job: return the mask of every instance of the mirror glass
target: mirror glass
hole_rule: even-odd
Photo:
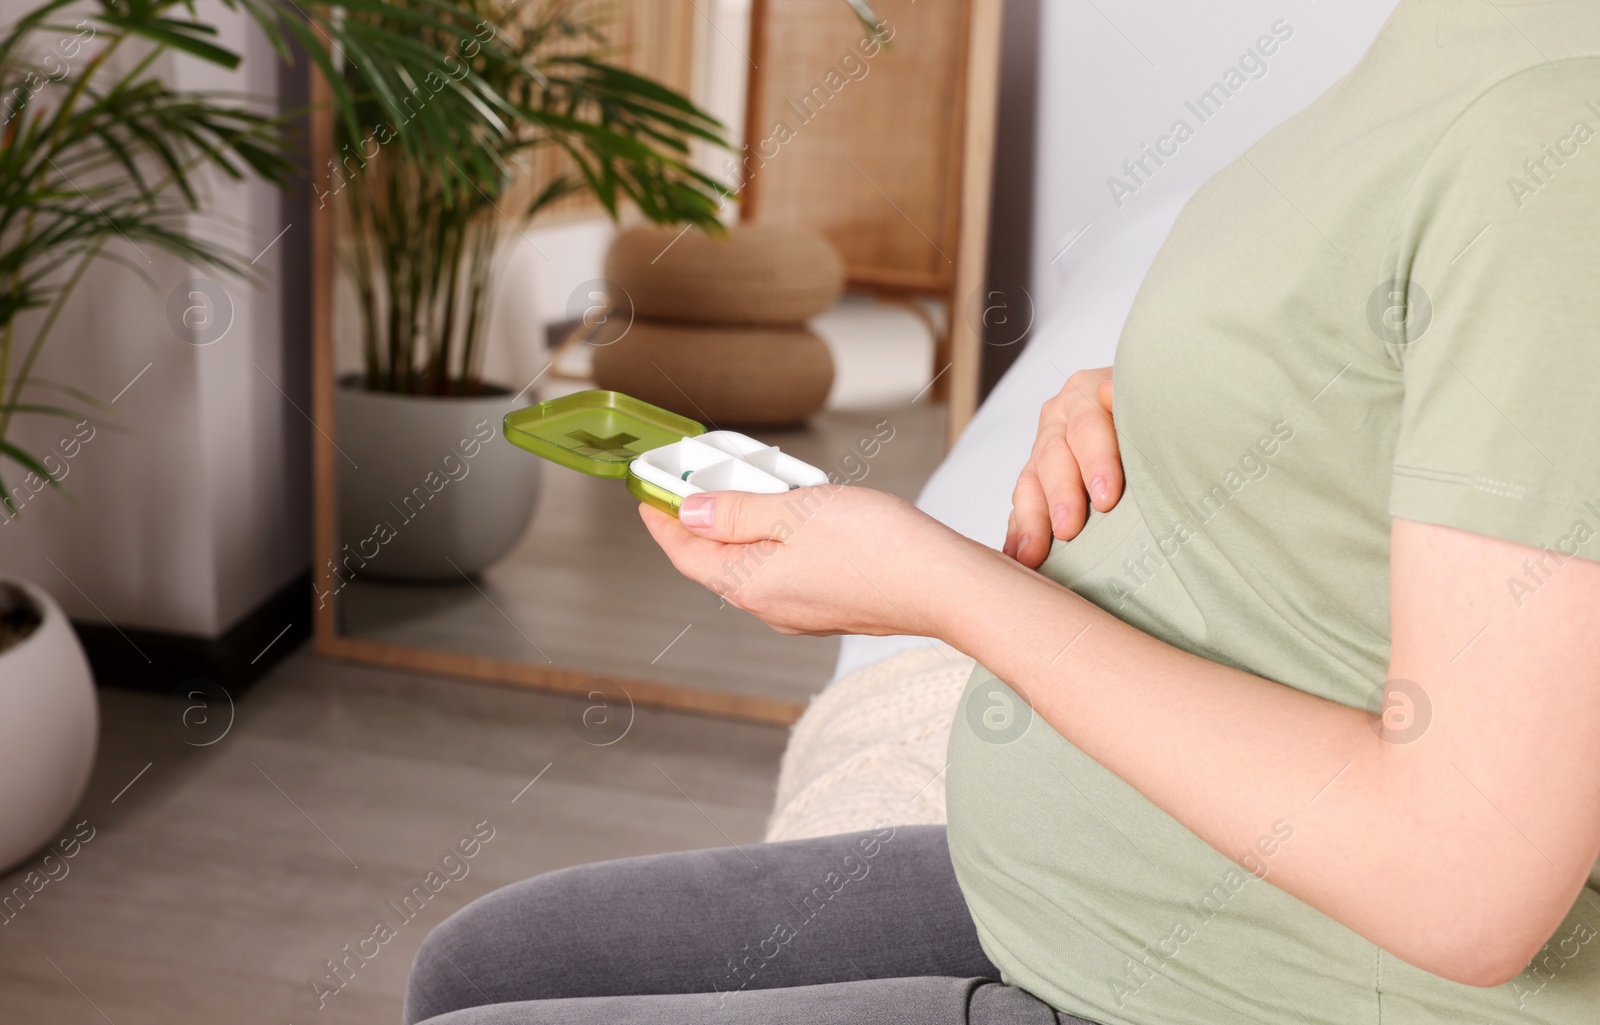
[[[592,476],[517,448],[501,435],[506,413],[600,387],[630,394],[710,431],[734,431],[753,439],[738,462],[684,470],[706,487],[773,482],[779,459],[794,458],[838,480],[914,498],[945,452],[946,410],[937,386],[936,338],[944,328],[944,302],[888,289],[837,292],[845,271],[824,236],[790,211],[776,239],[702,265],[677,288],[671,278],[709,244],[701,234],[648,226],[626,259],[611,250],[621,231],[581,189],[528,222],[512,215],[563,171],[557,153],[520,154],[517,187],[455,218],[430,206],[430,181],[382,153],[339,152],[319,193],[337,208],[338,279],[332,286],[337,532],[333,577],[321,600],[336,602],[338,636],[364,642],[363,651],[430,653],[412,664],[470,675],[537,683],[540,669],[672,687],[692,706],[781,721],[792,718],[832,675],[838,639],[782,636],[676,573],[640,523],[637,498],[618,476]],[[733,151],[696,144],[696,165],[733,187],[752,62],[736,40],[750,40],[749,0],[723,0],[682,8],[639,1],[608,5],[601,29],[620,41],[614,59],[687,95],[727,126]],[[640,450],[639,432],[603,425],[563,432],[572,453],[615,472]],[[839,0],[842,46],[863,46],[851,6]],[[874,82],[863,78],[850,86],[865,106]],[[631,291],[606,270],[630,265]],[[789,268],[762,284],[759,267]],[[884,217],[904,216],[884,194]],[[699,321],[685,294],[702,295]],[[834,286],[801,287],[832,274]],[[398,366],[422,367],[403,381]]]

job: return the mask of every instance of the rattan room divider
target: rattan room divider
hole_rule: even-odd
[[[892,296],[935,296],[946,309],[930,374],[948,398],[950,438],[957,436],[977,406],[982,341],[967,311],[983,286],[1000,51],[1001,0],[872,0],[871,9],[882,22],[876,35],[844,4],[809,0],[754,0],[742,168],[741,218],[751,222],[801,225],[822,231],[844,257],[850,285]]]

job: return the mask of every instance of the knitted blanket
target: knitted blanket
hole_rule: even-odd
[[[974,665],[973,660],[942,644],[932,643],[896,654],[837,679],[816,696],[794,726],[780,766],[777,797],[766,835],[768,842],[870,829],[877,825],[938,824],[946,821],[944,780],[947,740],[958,701]]]

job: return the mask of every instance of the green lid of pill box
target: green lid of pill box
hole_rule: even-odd
[[[615,391],[588,390],[543,402],[507,414],[503,420],[503,435],[513,444],[546,459],[593,476],[615,478],[625,477],[630,462],[644,452],[705,432],[705,427],[697,422]]]

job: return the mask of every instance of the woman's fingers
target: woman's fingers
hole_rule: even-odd
[[[1091,507],[1105,513],[1117,503],[1125,487],[1113,416],[1112,368],[1103,368],[1073,373],[1065,387],[1041,409],[1037,439],[1028,462],[1019,477],[1013,496],[1013,509],[1006,532],[1005,553],[1025,565],[1037,568],[1048,554],[1052,539],[1071,540],[1083,530]]]
[[[1123,477],[1119,449],[1112,420],[1099,404],[1080,403],[1075,405],[1066,425],[1065,445],[1074,461],[1080,494],[1086,492],[1095,509],[1105,513],[1114,506],[1122,493]]]
[[[1041,534],[1029,534],[1019,539],[1018,549],[1015,558],[1018,563],[1031,569],[1038,569],[1048,556],[1051,548],[1051,535],[1046,532]]]
[[[1009,523],[1005,550],[1008,555],[1030,568],[1037,568],[1048,554],[1052,536],[1050,519],[1044,491],[1031,461],[1020,474],[1012,497],[1013,509]]]
[[[1123,490],[1123,472],[1112,412],[1113,396],[1110,367],[1072,374],[1060,398],[1065,417],[1064,431],[1066,442],[1077,464],[1080,483],[1094,508],[1102,512],[1110,510],[1120,498]]]
[[[1053,429],[1042,434],[1034,446],[1032,463],[1041,487],[1050,531],[1056,539],[1069,540],[1080,532],[1086,520],[1088,511],[1080,466],[1066,436]]]
[[[651,506],[640,503],[639,512],[648,530],[679,572],[697,582],[704,583],[709,569],[714,570],[724,545],[697,535],[684,527],[680,520]]]

